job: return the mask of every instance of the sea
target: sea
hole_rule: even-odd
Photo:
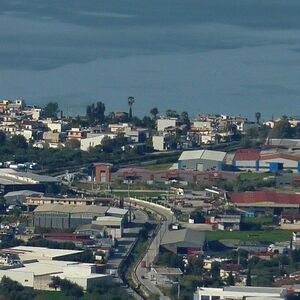
[[[127,96],[134,96],[133,113],[138,116],[148,115],[151,108],[158,107],[161,116],[168,108],[179,112],[186,111],[192,116],[205,113],[219,113],[245,116],[254,119],[255,112],[260,111],[264,120],[283,115],[300,115],[300,0],[109,0],[0,0],[0,99],[11,99],[22,98],[29,104],[42,106],[51,101],[58,102],[65,115],[85,114],[86,105],[99,101],[105,102],[107,112],[128,110]]]

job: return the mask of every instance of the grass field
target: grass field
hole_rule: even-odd
[[[268,173],[258,173],[244,172],[246,173],[241,173],[240,175],[240,179],[243,180],[262,180],[262,179],[270,176],[270,174]]]
[[[257,217],[249,218],[251,217],[247,218],[249,217],[244,218],[244,222],[248,223],[257,224],[262,224],[260,225],[267,224],[272,224],[273,222],[273,217],[271,216],[259,216],[261,217]]]
[[[142,166],[144,169],[156,171],[154,170],[165,170],[170,168],[173,164],[174,163],[161,163],[163,164],[158,164],[146,165]]]
[[[208,241],[219,240],[230,240],[251,241],[270,241],[274,242],[279,241],[288,241],[290,240],[292,235],[292,231],[284,230],[269,230],[267,231],[219,231],[209,232],[207,233],[207,237]]]

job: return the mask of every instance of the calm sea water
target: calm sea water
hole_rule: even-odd
[[[58,101],[65,112],[73,115],[84,112],[87,104],[100,100],[106,103],[107,111],[127,110],[127,97],[132,94],[136,99],[134,113],[141,115],[149,112],[150,108],[157,106],[163,113],[166,109],[187,110],[193,115],[199,112],[214,112],[246,115],[252,117],[256,111],[261,111],[264,119],[285,114],[300,115],[300,0],[163,0],[159,1],[149,0],[80,0],[0,0],[0,98],[23,98],[30,104],[44,104],[50,101]]]

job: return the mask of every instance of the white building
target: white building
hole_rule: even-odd
[[[107,234],[111,236],[113,238],[122,238],[123,234],[124,224],[124,218],[122,217],[106,216],[102,216],[104,217],[99,217],[94,221],[92,221],[92,224],[104,227]]]
[[[94,147],[100,145],[101,145],[103,139],[106,137],[113,139],[118,135],[114,133],[107,133],[93,134],[89,133],[86,138],[81,139],[80,144],[80,149],[83,151],[89,151],[87,150],[91,147]]]
[[[216,288],[198,287],[194,295],[194,300],[239,300],[254,299],[251,297],[259,297],[256,299],[264,299],[269,300],[278,299],[284,299],[288,295],[286,288],[266,287],[246,287],[228,286],[230,287]]]
[[[105,274],[96,274],[96,266],[93,264],[86,264],[69,261],[42,260],[40,261],[36,260],[34,261],[26,261],[19,265],[6,266],[0,269],[0,278],[6,276],[18,282],[24,286],[40,290],[50,290],[49,284],[51,283],[53,277],[57,277],[68,280],[79,285],[85,290],[94,283],[105,278],[111,278]]]
[[[166,129],[164,128],[172,127],[176,127],[176,123],[177,119],[175,118],[162,118],[157,120],[157,131],[163,131]]]
[[[0,281],[4,275],[22,284],[23,286],[41,290],[50,290],[49,284],[51,283],[53,277],[58,277],[62,279],[66,279],[81,286],[85,290],[93,284],[101,280],[110,278],[109,275],[96,273],[96,264],[79,263],[74,261],[55,260],[55,259],[66,258],[70,258],[74,255],[83,252],[81,251],[73,250],[53,249],[38,247],[20,246],[1,250],[4,255],[16,255],[21,259],[17,262],[11,263],[5,263],[4,259],[0,265]]]
[[[168,134],[163,134],[161,135],[156,135],[152,136],[152,142],[154,150],[160,151],[164,151],[170,149],[171,139],[170,135]]]

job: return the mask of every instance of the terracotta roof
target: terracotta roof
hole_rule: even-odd
[[[250,203],[265,202],[269,202],[287,204],[300,204],[300,194],[296,193],[281,193],[270,191],[249,191],[247,192],[242,192],[230,193],[229,196],[230,200],[234,203]]]
[[[281,214],[281,218],[287,219],[290,220],[300,220],[300,212],[286,211],[288,212],[284,212]]]
[[[260,151],[255,149],[241,149],[237,150],[234,156],[233,160],[241,161],[246,160],[259,160],[260,158]]]
[[[236,264],[222,264],[220,267],[220,269],[228,272],[229,271],[236,272],[240,270],[240,265]]]

